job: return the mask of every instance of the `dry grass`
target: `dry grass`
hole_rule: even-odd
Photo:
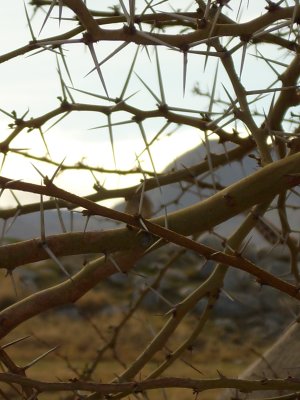
[[[44,380],[67,380],[76,377],[76,370],[80,372],[88,362],[96,356],[97,350],[105,343],[105,339],[110,337],[113,327],[117,325],[123,314],[106,315],[102,314],[94,315],[90,321],[80,317],[72,318],[50,311],[46,316],[33,319],[22,325],[11,334],[7,341],[29,334],[31,338],[14,346],[9,349],[9,355],[20,365],[24,365],[50,348],[59,345],[59,349],[39,362],[28,371],[28,377]],[[264,347],[264,343],[257,337],[253,337],[250,332],[238,331],[225,329],[215,325],[211,322],[206,327],[198,339],[192,351],[188,351],[165,372],[165,376],[176,376],[196,378],[207,377],[218,377],[218,371],[228,376],[235,376],[256,357],[250,349],[254,346],[259,352]],[[121,334],[116,348],[118,357],[127,365],[134,361],[137,355],[151,339],[165,318],[144,312],[139,312],[137,316],[130,320],[127,327]],[[115,360],[111,351],[104,354],[93,376],[97,381],[108,382],[121,372],[124,368]],[[179,327],[168,346],[169,349],[174,349],[189,335],[195,322],[195,317],[188,317]],[[166,357],[167,349],[156,354],[151,363],[144,368],[139,378],[143,378],[161,362]],[[190,391],[175,389],[168,393],[168,399],[176,398],[185,399],[194,398]],[[207,400],[215,399],[216,391],[210,391],[202,395],[200,399]],[[161,391],[153,391],[151,398],[160,399],[164,398]],[[55,395],[43,395],[40,399],[50,399],[59,398]]]
[[[23,366],[53,347],[60,346],[57,350],[41,360],[26,372],[29,377],[46,381],[68,380],[77,377],[88,363],[96,357],[98,349],[102,347],[111,336],[115,327],[119,324],[124,314],[119,304],[127,304],[125,299],[131,297],[126,288],[112,288],[102,284],[100,289],[91,291],[80,300],[76,306],[70,306],[68,309],[48,312],[21,325],[5,338],[5,343],[27,335],[31,337],[7,349],[8,353],[18,365]],[[252,332],[239,329],[235,323],[222,326],[209,322],[193,346],[192,351],[187,351],[165,372],[164,376],[188,377],[198,379],[205,377],[218,377],[218,371],[228,376],[236,376],[256,357],[250,348],[260,351],[267,345],[263,340]],[[165,322],[166,316],[140,310],[136,312],[121,332],[115,348],[119,362],[110,349],[104,354],[93,375],[96,381],[108,382],[121,373],[124,368],[119,361],[127,366],[131,364]],[[143,379],[165,359],[169,350],[173,350],[188,338],[196,322],[196,315],[189,315],[179,326],[163,351],[159,351],[136,379]],[[14,293],[6,278],[1,287],[2,307],[14,301]],[[168,399],[194,399],[191,391],[176,389],[168,391]],[[216,398],[216,391],[209,391],[200,396],[202,400],[211,400]],[[149,399],[164,399],[163,391],[152,391]],[[60,398],[58,394],[43,394],[40,399],[55,399]],[[30,289],[23,286],[23,291],[18,294],[24,296],[30,293]],[[17,398],[10,392],[11,399]],[[44,279],[49,280],[48,273]]]

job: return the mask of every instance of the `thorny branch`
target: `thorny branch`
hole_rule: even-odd
[[[8,111],[5,104],[0,104],[1,115],[9,127],[0,135],[1,170],[15,160],[31,160],[43,181],[38,184],[24,177],[22,169],[15,167],[13,177],[7,172],[0,175],[0,201],[11,192],[14,202],[1,204],[0,217],[3,221],[3,243],[0,249],[0,265],[13,279],[17,267],[27,270],[29,264],[51,259],[66,276],[16,301],[0,310],[0,335],[2,339],[24,322],[52,308],[74,303],[112,275],[140,273],[140,262],[150,253],[155,255],[169,244],[175,245],[182,252],[189,250],[207,260],[218,263],[206,279],[173,305],[165,298],[169,308],[165,321],[132,362],[122,364],[123,369],[111,383],[90,382],[108,349],[112,350],[116,361],[122,343],[119,337],[142,304],[146,294],[152,291],[163,299],[159,286],[167,270],[173,269],[172,258],[165,263],[153,283],[142,292],[94,358],[87,363],[77,378],[68,382],[55,382],[28,378],[27,370],[47,356],[54,348],[20,368],[8,353],[7,347],[24,344],[22,339],[0,346],[0,361],[3,368],[0,379],[7,387],[0,394],[35,400],[41,393],[67,391],[80,398],[97,399],[106,394],[116,399],[130,394],[151,396],[151,389],[185,388],[193,390],[194,394],[213,388],[233,388],[249,392],[257,390],[288,389],[300,392],[299,380],[290,376],[284,379],[242,380],[222,376],[216,379],[161,378],[162,374],[192,346],[208,321],[217,302],[229,267],[247,272],[262,286],[269,286],[299,301],[298,234],[288,210],[299,210],[300,157],[299,148],[299,34],[300,8],[297,1],[265,1],[265,9],[257,9],[247,17],[247,2],[242,0],[238,8],[229,1],[196,1],[186,10],[176,10],[170,2],[122,0],[107,9],[90,9],[88,3],[80,0],[31,0],[25,7],[25,15],[31,39],[27,44],[0,55],[0,63],[21,62],[21,55],[39,57],[40,53],[55,57],[61,91],[58,106],[52,109],[42,104],[38,116],[34,116],[28,111],[21,115],[16,110]],[[91,128],[88,115],[101,121],[96,131],[108,132],[114,167],[92,163],[84,153],[77,162],[58,161],[49,150],[47,129],[54,131],[79,113],[86,122],[86,128]],[[263,224],[273,232],[271,241],[274,246],[274,237],[289,250],[291,281],[275,276],[259,261],[259,266],[246,258],[241,250],[245,239],[256,225],[260,231]],[[199,135],[207,155],[189,165],[179,162],[166,171],[158,171],[153,153],[160,141],[180,133],[183,144],[186,133],[185,129],[191,129]],[[91,69],[101,81],[94,92],[74,86],[66,53],[83,46],[92,60]],[[126,225],[119,228],[94,231],[66,232],[60,213],[64,210],[79,210],[87,219],[96,215]],[[40,237],[8,243],[7,222],[17,223],[20,216],[40,212]],[[232,235],[223,241],[223,251],[201,243],[201,234],[214,231],[218,225],[237,215],[247,215]],[[143,144],[138,153],[124,146],[124,152],[135,154],[136,165],[124,168],[119,167],[116,146],[120,133],[137,132]],[[182,63],[182,81],[178,86],[185,96],[181,104],[169,100],[168,76],[175,67],[167,64],[164,49],[168,55],[179,57]],[[226,184],[218,180],[218,172],[232,162],[245,160],[249,155],[254,161],[252,171],[234,183]],[[168,344],[188,314],[193,311],[200,300],[205,300],[205,306],[193,328],[173,352]],[[80,195],[75,185],[72,191],[57,183],[57,178],[68,180],[68,174],[81,172],[92,178],[88,195]],[[121,53],[129,54],[128,47],[137,47],[124,82],[119,75],[107,78],[106,65],[119,64],[124,69]],[[63,229],[63,234],[45,235],[45,210],[57,210]],[[160,215],[144,218],[141,212],[144,199],[155,191],[160,195]],[[118,198],[139,200],[137,213],[126,213],[100,202]],[[276,79],[272,82],[262,82],[251,75],[250,55]],[[69,273],[60,257],[91,254],[91,259]],[[150,78],[144,81],[145,71],[137,64],[144,57],[156,58],[153,64],[158,92]],[[34,141],[42,139],[45,150],[44,155],[35,151],[29,145],[20,149],[17,142],[30,134]],[[44,38],[44,31],[57,11],[58,26],[67,27]],[[263,213],[274,208],[278,210],[279,221],[276,227],[262,219]],[[106,184],[105,178],[111,176],[137,178],[118,187]],[[192,190],[199,195],[193,205],[180,205],[181,199]],[[180,184],[182,189],[175,199],[164,200],[164,192]],[[196,79],[192,109],[187,98],[187,82]],[[112,42],[111,54],[99,60],[99,46]],[[154,368],[150,364],[161,350],[167,350],[167,357]],[[224,146],[224,152],[213,153],[211,136]],[[203,66],[203,71],[197,66],[197,77],[190,72],[190,65],[196,58]],[[40,201],[25,202],[21,194],[40,195]],[[51,178],[43,173],[43,165],[57,168]],[[281,59],[274,54],[278,46],[286,55]],[[35,34],[35,20],[41,22],[40,35]],[[110,88],[110,80],[118,82],[117,92]],[[34,9],[34,19],[30,17],[28,5]],[[167,207],[174,204],[177,210],[169,212]],[[243,6],[247,18],[241,22]],[[140,90],[143,94],[143,104],[138,99]],[[147,156],[150,167],[143,165]],[[146,376],[136,381],[138,374]],[[159,155],[164,158],[168,150]]]

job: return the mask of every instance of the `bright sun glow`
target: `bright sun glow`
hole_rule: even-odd
[[[128,170],[138,167],[138,160],[143,170],[152,171],[161,172],[180,155],[202,143],[203,136],[197,128],[180,129],[169,136],[167,129],[150,147],[152,163],[149,154],[145,149],[145,144],[135,124],[117,126],[113,126],[115,162],[107,128],[90,130],[90,128],[107,123],[106,116],[99,113],[73,113],[45,134],[45,144],[37,129],[31,132],[22,131],[10,144],[11,150],[20,151],[42,158],[46,155],[57,163],[64,161],[65,166],[75,165],[80,162],[95,167],[110,169]],[[59,105],[57,97],[62,96],[60,80],[57,73],[58,63],[50,52],[44,51],[33,57],[19,57],[2,65],[3,71],[1,85],[2,91],[5,95],[0,102],[0,108],[5,111],[0,113],[0,142],[5,141],[11,132],[6,126],[14,121],[7,116],[14,110],[18,117],[28,111],[27,119],[35,118],[48,113]],[[199,73],[199,62],[192,56],[189,60],[186,94],[182,94],[182,64],[181,55],[167,50],[158,49],[161,65],[166,100],[170,106],[175,104],[188,109],[206,110],[206,100],[192,94],[194,79]],[[90,55],[82,46],[66,46],[66,56],[74,83],[73,87],[61,62],[60,68],[76,102],[103,104],[101,100],[73,90],[78,88],[98,94],[103,94],[103,88],[95,72],[85,77],[86,72],[90,70],[93,65]],[[90,171],[69,170],[55,178],[55,184],[73,193],[80,195],[92,194],[95,178],[107,189],[119,188],[138,184],[143,177],[141,174],[120,175],[96,172],[94,177]],[[12,179],[20,179],[38,184],[42,181],[42,175],[51,177],[56,170],[56,166],[9,152],[2,162],[1,174]],[[110,96],[118,97],[123,87],[136,49],[135,46],[129,46],[118,55],[118,62],[113,58],[102,66]],[[0,29],[4,29],[3,36],[8,36],[20,47],[32,38],[26,22],[24,9],[16,4],[9,8],[16,28],[7,19],[1,20]],[[151,87],[156,96],[160,95],[153,49],[150,49],[149,57],[141,51],[137,60],[137,72]],[[129,103],[141,105],[145,109],[155,109],[157,101],[143,86],[135,74],[131,79],[125,95],[130,97]],[[1,196],[1,207],[16,206],[16,200],[23,204],[40,200],[37,196],[28,193],[16,192],[17,200],[7,189]],[[96,43],[95,48],[101,58],[110,53],[115,44]],[[58,30],[57,20],[50,18],[41,34],[47,36]],[[155,122],[151,120],[145,130],[149,144],[161,127],[154,126]],[[45,15],[38,13],[32,21],[32,28],[37,36]],[[210,91],[212,75],[208,73],[208,78],[200,83],[204,92]],[[128,113],[112,114],[113,123],[128,119]],[[54,117],[41,127],[44,133],[55,121]],[[112,200],[105,203],[112,206],[116,200]],[[169,131],[175,128],[171,126]]]
[[[106,139],[96,143],[91,141],[73,140],[71,146],[68,136],[59,131],[60,141],[60,147],[57,146],[56,135],[47,137],[47,146],[52,159],[59,163],[65,159],[64,164],[71,165],[80,161],[88,165],[109,169],[114,169],[115,165],[113,160],[111,143]],[[201,135],[194,129],[177,131],[170,136],[165,136],[153,144],[150,149],[156,172],[160,172],[177,157],[183,153],[201,144]],[[3,175],[13,179],[19,179],[21,170],[24,181],[40,184],[42,177],[38,171],[45,176],[51,177],[57,168],[42,162],[31,160],[11,153],[3,165]],[[122,170],[129,170],[138,166],[136,155],[140,155],[139,160],[142,169],[146,171],[153,171],[153,165],[142,141],[127,139],[116,141],[115,146],[116,168]],[[55,184],[78,195],[87,195],[93,191],[94,178],[89,171],[67,171],[55,178]],[[143,175],[120,175],[105,173],[95,173],[100,184],[104,185],[106,189],[111,189],[138,184]],[[15,142],[15,148],[24,149],[28,148],[28,143],[32,143],[34,147],[34,152],[40,156],[45,155],[45,147],[41,139],[37,140],[35,131]],[[16,194],[20,202],[25,203],[37,201],[37,196],[20,192]],[[4,191],[1,205],[16,205],[15,201],[10,192]],[[117,200],[112,200],[105,203],[112,206]]]

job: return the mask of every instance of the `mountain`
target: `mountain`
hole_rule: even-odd
[[[190,182],[181,182],[155,189],[146,193],[151,202],[154,215],[161,215],[166,212],[168,214],[179,208],[183,208],[200,201],[213,193],[213,190],[198,187]],[[210,173],[199,175],[196,179],[206,183],[227,186],[254,172],[259,168],[255,159],[246,156],[242,162],[233,162],[213,171],[213,179]],[[7,232],[6,236],[22,239],[37,237],[40,235],[40,216],[38,212],[33,214],[23,215],[18,217]],[[204,144],[182,155],[172,163],[166,167],[165,172],[183,168],[188,168],[203,161],[207,155],[207,151]],[[78,231],[85,229],[86,218],[77,212],[72,212],[72,224],[71,221],[71,213],[66,210],[62,210],[62,214],[67,230],[71,230]],[[49,235],[62,232],[62,228],[56,211],[45,211],[45,217],[46,235]],[[216,227],[215,231],[222,235],[227,237],[243,219],[243,214],[231,219]],[[88,223],[87,230],[102,230],[116,226],[115,223],[100,217],[91,217]],[[224,146],[214,141],[210,141],[209,145],[211,153],[219,154],[224,152]],[[290,219],[295,227],[300,226],[300,217],[299,213],[289,208],[288,212]],[[277,211],[275,210],[266,214],[268,220],[273,224],[278,225],[278,220]],[[260,235],[252,234],[252,242],[261,247],[266,244]],[[289,199],[289,203],[295,205],[299,204],[299,198],[293,194]],[[123,211],[127,205],[124,201],[116,205],[116,209]],[[226,145],[228,151],[235,145]]]
[[[171,213],[177,209],[186,207],[196,203],[208,197],[214,193],[214,190],[197,187],[190,182],[180,182],[147,192],[147,194],[153,205],[154,215],[163,215],[164,212]],[[194,178],[203,183],[219,185],[225,187],[255,172],[260,169],[254,155],[250,157],[246,156],[242,161],[231,162],[219,168],[214,169],[212,174],[209,172]],[[166,167],[165,172],[184,168],[188,168],[205,160],[207,156],[207,149],[204,144],[183,154],[172,163]],[[268,223],[265,225],[262,221],[258,226],[265,231],[268,230],[269,236],[272,236],[272,240],[277,240],[276,231],[272,234],[274,227],[279,227],[280,223],[276,206],[276,200],[267,212],[264,219]],[[227,237],[237,228],[244,218],[245,214],[241,214],[215,227],[214,231],[222,236]],[[300,220],[300,213],[294,210],[295,206],[299,205],[299,197],[294,194],[289,194],[288,205],[292,207],[287,209],[287,213],[289,221],[292,225],[292,229],[299,230]],[[255,230],[250,233],[251,243],[260,248],[264,247],[269,243]],[[209,141],[209,150],[211,154],[220,154],[224,153],[224,145],[220,144],[215,141]],[[226,144],[226,151],[233,149],[235,144]],[[120,211],[124,210],[124,203],[117,206]]]
[[[21,239],[26,239],[35,238],[40,236],[40,212],[36,212],[30,214],[20,215],[13,222],[13,219],[8,220],[5,237]],[[107,229],[108,225],[112,226],[112,223],[108,224],[104,218],[94,216],[90,218],[86,228],[87,217],[82,216],[81,212],[71,212],[64,209],[60,211],[66,231],[82,231],[85,229],[90,231]],[[63,232],[63,230],[56,210],[48,210],[44,212],[45,226],[46,237],[48,235],[58,234]]]

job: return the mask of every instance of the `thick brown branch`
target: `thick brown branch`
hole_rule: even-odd
[[[173,231],[185,235],[190,235],[208,230],[222,222],[248,209],[254,205],[265,202],[271,197],[299,183],[291,175],[300,172],[300,154],[298,153],[285,159],[273,163],[210,197],[210,198],[185,209],[173,213],[168,216],[169,233]],[[85,198],[80,197],[65,191],[50,183],[46,186],[42,186],[8,179],[0,176],[0,187],[37,193],[61,199],[67,202],[84,208],[89,214],[98,215],[120,221],[139,229],[142,227],[139,216],[132,216],[97,204]],[[21,260],[20,251],[24,257],[24,251],[21,251],[22,243],[0,247],[3,256],[1,258],[2,267],[8,268],[16,265],[16,259]],[[152,223],[145,221],[150,233],[170,241],[174,241],[163,231],[165,222],[163,217],[153,218]],[[119,232],[123,240],[118,241],[119,250],[128,249],[128,243],[132,243],[130,239],[132,235],[131,231],[125,232]],[[28,241],[25,246],[31,249],[40,246],[39,241]],[[77,246],[75,251],[82,254],[87,248],[82,251],[81,246]],[[19,246],[19,251],[15,251],[16,247],[10,251],[8,246]],[[97,243],[96,235],[92,245],[94,250]],[[113,244],[107,246],[106,251],[110,252]],[[84,242],[84,233],[82,233],[83,244]],[[42,254],[38,250],[35,254]],[[99,235],[104,239],[105,235]],[[70,236],[64,236],[70,240]],[[71,251],[68,245],[68,252]],[[23,258],[23,263],[27,261]],[[112,234],[108,233],[108,237]]]
[[[80,390],[84,391],[95,392],[101,394],[108,394],[124,392],[138,393],[147,390],[162,388],[187,388],[197,392],[201,392],[205,390],[221,388],[235,388],[244,392],[262,390],[266,391],[271,390],[283,390],[300,391],[300,384],[299,380],[291,377],[284,379],[269,379],[251,380],[233,379],[225,377],[218,379],[203,379],[197,380],[185,378],[178,378],[174,377],[143,381],[137,382],[138,381],[131,382],[107,384],[99,383],[74,381],[72,382],[44,382],[7,373],[0,373],[0,381],[8,383],[17,383],[25,387],[29,387],[34,388],[41,392],[74,391]]]

